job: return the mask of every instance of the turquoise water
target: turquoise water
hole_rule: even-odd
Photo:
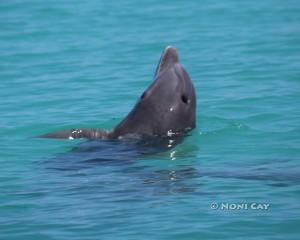
[[[298,1],[146,1],[4,1],[0,2],[0,164],[0,239],[249,239],[299,239],[300,211],[299,203],[300,193],[300,102],[300,6]],[[166,45],[177,46],[183,64],[193,80],[197,93],[197,129],[181,144],[169,151],[145,155],[137,154],[136,150],[120,144],[97,143],[94,148],[81,140],[55,140],[33,138],[37,135],[60,129],[76,127],[92,127],[111,128],[126,115],[151,80],[161,52]],[[250,204],[269,204],[268,208],[260,209]],[[238,210],[236,204],[244,206]]]

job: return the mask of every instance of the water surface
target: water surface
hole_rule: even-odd
[[[45,2],[12,0],[0,2],[0,143],[0,239],[246,239],[298,239],[300,210],[298,200],[300,196],[299,148],[300,122],[299,84],[300,70],[300,6],[297,1],[194,1],[88,1],[51,1]],[[65,128],[80,127],[94,127],[111,128],[126,115],[151,80],[162,50],[167,44],[178,47],[181,60],[193,80],[197,93],[197,127],[184,142],[171,150],[144,155],[126,144],[98,143],[86,143],[82,140],[64,141],[33,138],[37,135]],[[234,210],[210,209],[212,204],[265,203],[270,204],[268,210],[250,209]]]

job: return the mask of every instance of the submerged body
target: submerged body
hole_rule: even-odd
[[[188,74],[179,62],[177,50],[173,47],[167,47],[162,54],[154,76],[154,80],[150,86],[146,89],[139,99],[135,106],[131,111],[112,131],[108,131],[100,129],[73,129],[60,131],[43,135],[40,137],[53,138],[66,138],[111,139],[117,139],[121,137],[134,135],[143,136],[170,136],[174,134],[181,134],[191,129],[195,128],[196,97],[194,88],[191,80]]]

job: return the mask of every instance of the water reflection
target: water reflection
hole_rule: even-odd
[[[201,159],[198,158],[199,150],[197,146],[188,141],[178,145],[182,139],[176,139],[171,143],[175,143],[173,147],[168,147],[170,138],[154,141],[154,139],[143,140],[131,139],[124,141],[91,141],[80,144],[75,147],[69,152],[60,154],[54,158],[49,159],[41,162],[40,174],[44,176],[38,178],[45,178],[45,185],[65,189],[64,194],[81,194],[75,192],[79,190],[87,192],[91,194],[108,194],[112,197],[118,197],[123,198],[122,194],[126,195],[150,197],[163,194],[188,193],[200,192],[203,194],[216,194],[218,193],[200,190],[199,186],[208,179],[215,185],[218,179],[222,179],[222,184],[233,179],[237,180],[240,182],[249,180],[278,187],[287,186],[291,184],[299,184],[300,182],[298,173],[291,174],[291,172],[283,171],[279,168],[274,172],[274,162],[270,165],[262,165],[250,167],[235,166],[219,167],[205,167],[205,163],[201,165]]]
[[[144,194],[162,194],[181,192],[193,192],[194,188],[188,180],[197,176],[196,170],[193,166],[195,161],[186,160],[193,155],[193,151],[184,152],[184,144],[180,147],[176,147],[182,140],[182,136],[173,136],[162,138],[141,138],[143,139],[132,138],[120,140],[100,141],[91,141],[85,142],[76,146],[69,152],[59,154],[55,157],[40,162],[42,174],[51,175],[50,179],[63,179],[62,184],[67,188],[67,184],[71,182],[72,187],[76,182],[80,185],[86,185],[87,181],[89,190],[93,186],[100,191],[103,191],[100,186],[104,183],[109,183],[111,187],[110,191],[121,192],[120,188],[125,189],[129,192],[134,192]],[[196,159],[196,151],[194,151],[194,156],[190,159]]]

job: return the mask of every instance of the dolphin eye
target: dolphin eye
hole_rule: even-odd
[[[142,96],[141,94],[141,99],[145,98],[146,94],[146,90],[145,92],[143,92]]]
[[[183,94],[182,96],[181,94],[181,98],[182,102],[185,102],[183,103],[187,104],[191,101],[187,98],[187,96]]]

